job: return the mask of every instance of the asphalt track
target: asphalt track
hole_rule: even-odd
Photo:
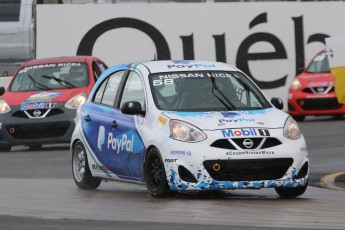
[[[41,150],[32,151],[25,147],[15,147],[11,153],[0,153],[0,229],[119,229],[212,229],[251,229],[255,230],[268,229],[345,229],[345,161],[344,144],[345,136],[344,125],[345,120],[332,120],[329,116],[320,118],[312,118],[300,123],[301,128],[307,142],[311,165],[310,184],[305,194],[295,199],[280,199],[273,189],[251,190],[240,190],[221,192],[181,193],[170,198],[158,199],[150,197],[142,185],[115,182],[103,182],[97,190],[85,191],[77,189],[71,176],[71,169],[68,145],[60,145],[44,146]]]

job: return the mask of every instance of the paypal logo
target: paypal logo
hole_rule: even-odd
[[[108,137],[108,141],[107,143],[108,149],[110,148],[116,151],[118,155],[121,151],[133,152],[134,139],[134,135],[130,136],[132,137],[130,138],[125,134],[120,135],[122,136],[117,137],[113,137],[113,133],[109,132]]]
[[[98,135],[98,139],[97,146],[100,151],[102,151],[102,145],[104,144],[105,140],[105,130],[104,126],[100,126],[99,129]]]

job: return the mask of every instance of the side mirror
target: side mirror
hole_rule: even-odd
[[[125,114],[132,115],[145,115],[145,113],[142,109],[141,104],[137,101],[127,101],[126,103],[125,101],[121,107],[121,112]]]
[[[4,87],[0,87],[0,96],[2,96],[5,92],[5,88]]]
[[[284,106],[282,99],[280,98],[273,97],[272,99],[271,97],[271,102],[277,109],[281,110],[285,107]]]

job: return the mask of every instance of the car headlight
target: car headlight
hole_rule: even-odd
[[[170,120],[170,131],[171,133],[170,137],[177,140],[188,142],[197,142],[206,139],[206,136],[201,130],[194,126],[190,124],[181,121],[175,120]]]
[[[292,81],[292,82],[290,86],[290,89],[293,90],[297,90],[301,88],[301,84],[299,80],[296,78]]]
[[[70,99],[65,105],[66,108],[73,109],[77,109],[83,104],[84,104],[87,98],[87,94],[85,93],[81,93],[77,95]]]
[[[285,123],[283,132],[284,136],[290,139],[296,140],[297,139],[301,137],[301,132],[297,123],[292,117],[288,117]]]
[[[0,114],[4,114],[10,111],[11,110],[10,107],[6,101],[2,99],[0,99]]]

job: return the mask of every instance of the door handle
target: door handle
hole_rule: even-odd
[[[89,115],[85,115],[87,116],[84,116],[84,120],[87,122],[90,122],[91,121],[91,117]]]
[[[111,122],[110,121],[110,125],[112,128],[116,128],[118,126],[115,120]]]

